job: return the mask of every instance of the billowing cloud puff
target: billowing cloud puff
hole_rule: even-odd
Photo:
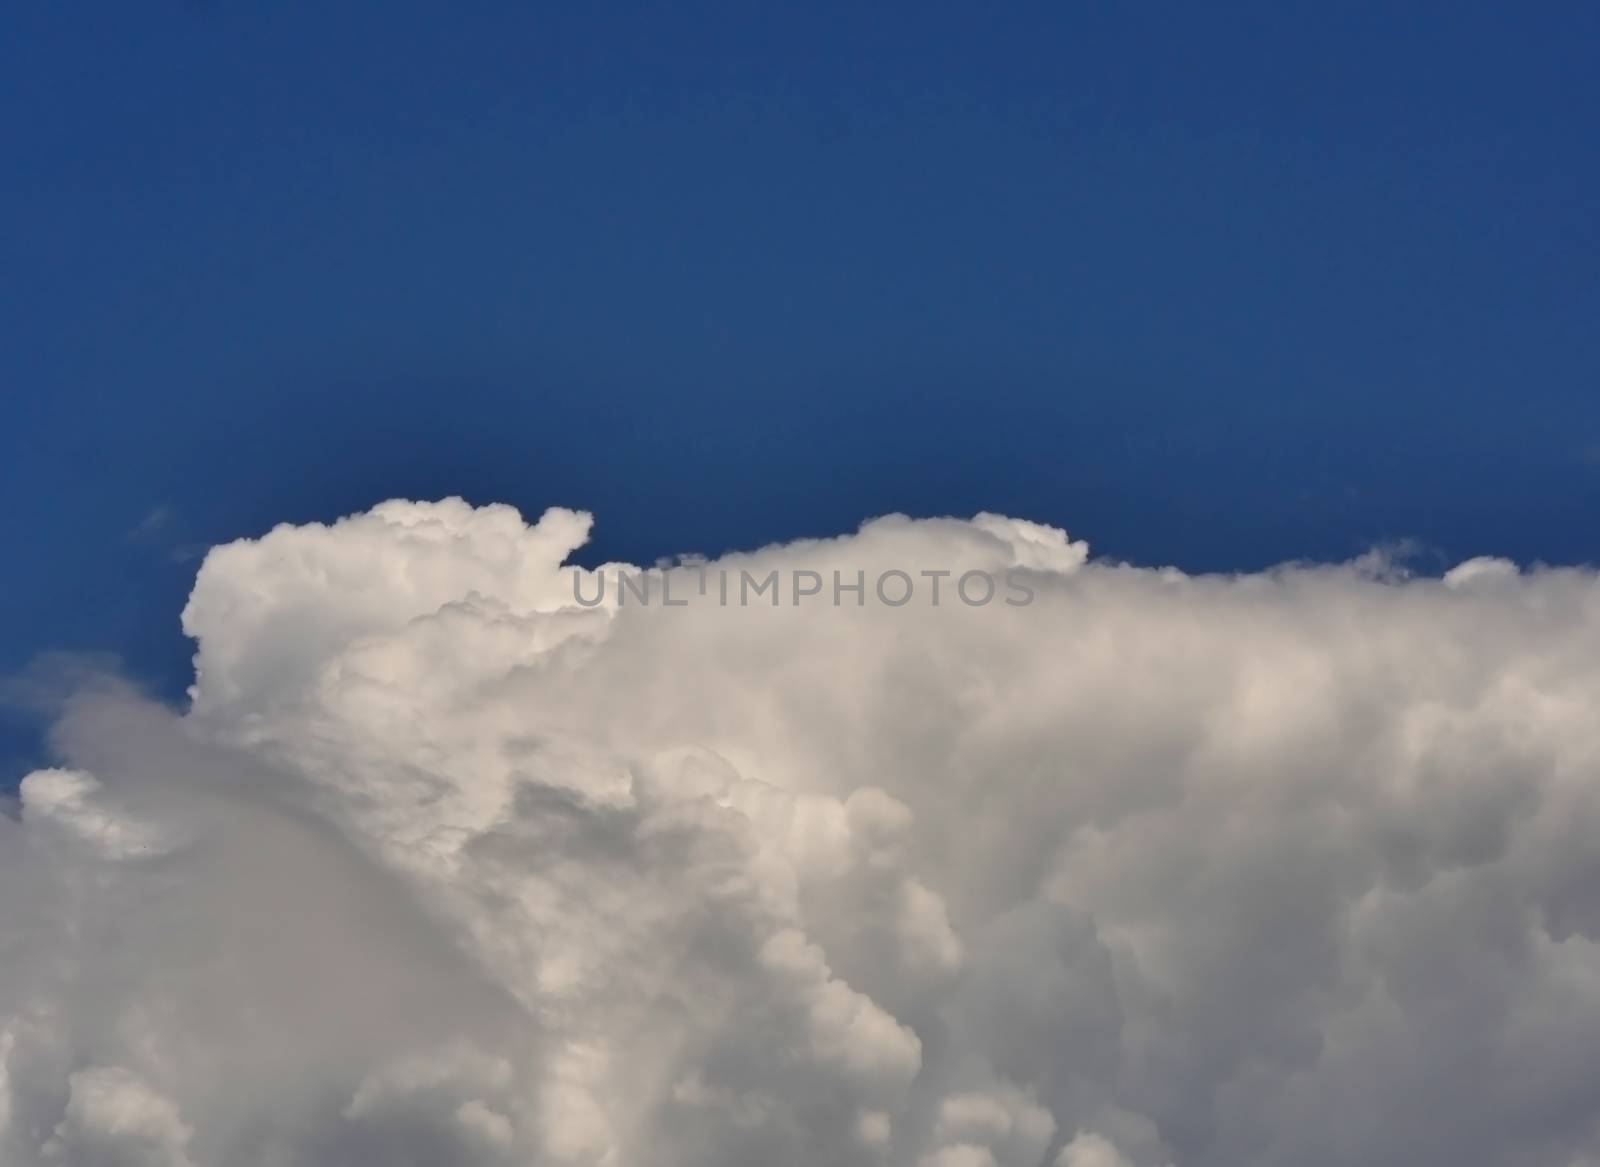
[[[969,521],[879,518],[852,535],[637,571],[563,566],[588,535],[588,515],[553,509],[531,527],[511,508],[391,502],[330,526],[287,527],[210,552],[183,617],[198,647],[191,707],[179,716],[108,678],[78,692],[55,727],[60,766],[24,777],[17,815],[0,822],[0,1162],[19,1167],[405,1167],[1307,1167],[1402,1162],[1415,1167],[1568,1167],[1600,1161],[1600,589],[1595,573],[1472,560],[1439,579],[1409,578],[1378,560],[1204,578],[1095,561],[1057,529],[986,514]]]

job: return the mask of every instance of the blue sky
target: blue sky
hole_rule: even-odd
[[[328,519],[395,495],[586,507],[599,516],[593,558],[652,556],[841,531],[872,514],[1002,511],[1064,526],[1102,553],[1205,570],[1255,567],[1291,557],[1346,558],[1379,541],[1413,537],[1438,564],[1481,552],[1569,562],[1600,559],[1600,295],[1596,284],[1600,10],[1589,4],[1117,4],[708,6],[172,2],[11,5],[0,42],[0,375],[6,673],[46,650],[111,651],[157,693],[181,692],[190,650],[176,623],[201,547],[291,520]],[[7,713],[0,756],[29,754],[32,730]]]

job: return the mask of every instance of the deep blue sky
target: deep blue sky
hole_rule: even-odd
[[[397,494],[590,507],[599,517],[597,554],[640,558],[847,529],[870,513],[1006,511],[1066,526],[1105,553],[1202,569],[1247,568],[1290,557],[1347,557],[1376,541],[1413,536],[1444,560],[1482,552],[1565,561],[1600,560],[1600,70],[1600,7],[1590,3],[1181,3],[651,5],[78,1],[9,4],[0,20],[0,482],[3,486],[0,673],[47,649],[114,651],[160,692],[181,690],[188,651],[176,623],[198,547],[289,520],[327,519]]]

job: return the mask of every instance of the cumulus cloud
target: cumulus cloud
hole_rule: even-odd
[[[118,1068],[94,1067],[74,1072],[68,1079],[68,1097],[64,1115],[43,1147],[44,1159],[78,1164],[82,1167],[192,1167],[185,1150],[192,1132],[180,1119],[172,1102],[155,1093],[135,1075]]]
[[[1214,577],[1100,562],[1058,529],[984,513],[969,521],[878,518],[849,535],[658,568],[688,604],[584,603],[601,577],[565,565],[589,534],[589,515],[556,509],[530,525],[511,507],[391,502],[331,525],[289,526],[209,552],[182,618],[198,649],[189,709],[176,714],[108,677],[83,684],[53,733],[60,765],[23,778],[18,813],[0,819],[0,1162],[26,1167],[333,1167],[342,1164],[580,1167],[1325,1167],[1361,1163],[1505,1167],[1600,1162],[1600,581],[1593,572],[1474,560],[1435,580],[1357,563]],[[697,583],[707,571],[945,579],[944,602],[877,598],[725,605]],[[1020,580],[1030,603],[952,601],[951,583],[968,571]]]
[[[1127,1167],[1128,1161],[1121,1156],[1114,1144],[1094,1133],[1079,1132],[1062,1151],[1056,1167]]]

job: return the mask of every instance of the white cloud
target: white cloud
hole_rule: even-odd
[[[937,1164],[941,1167],[1324,1167],[1353,1162],[1505,1166],[1594,1160],[1600,1142],[1600,582],[1593,573],[1472,560],[1440,580],[1409,578],[1366,562],[1216,578],[1098,563],[1059,530],[1011,519],[875,520],[851,536],[768,548],[707,565],[739,572],[1022,572],[1033,602],[790,605],[580,608],[564,560],[587,536],[589,516],[556,509],[530,527],[512,509],[393,502],[331,526],[287,527],[209,553],[183,618],[199,649],[192,710],[179,717],[112,683],[85,687],[56,726],[62,765],[25,778],[19,816],[0,825],[0,1162],[327,1167],[349,1162],[690,1167]]]
[[[43,1158],[85,1167],[193,1167],[185,1149],[193,1132],[181,1120],[173,1103],[153,1091],[134,1074],[119,1068],[92,1067],[72,1073],[68,1080],[68,1096],[64,1115],[43,1147]]]
[[[1062,1151],[1056,1167],[1129,1167],[1128,1161],[1120,1154],[1114,1144],[1103,1137],[1093,1133],[1079,1132]]]

